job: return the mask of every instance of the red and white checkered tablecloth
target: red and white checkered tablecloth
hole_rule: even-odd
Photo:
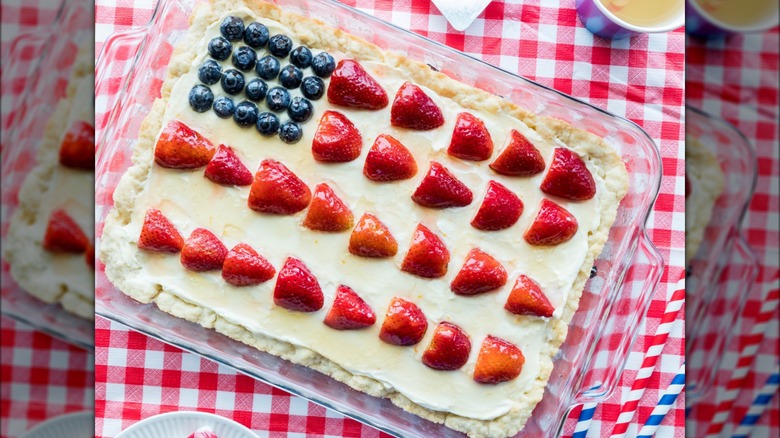
[[[628,366],[617,393],[597,410],[591,429],[594,436],[608,436],[620,409],[620,397],[630,386],[678,278],[682,275],[684,260],[684,164],[683,131],[684,33],[680,30],[666,34],[647,35],[614,42],[592,36],[578,20],[573,0],[548,1],[530,0],[494,1],[464,33],[453,30],[429,0],[345,0],[345,3],[513,72],[583,99],[606,110],[639,123],[659,145],[663,158],[664,176],[655,209],[648,224],[651,239],[660,248],[668,266],[651,305],[648,319],[633,348]],[[99,317],[96,322],[96,436],[111,437],[132,423],[156,413],[182,409],[214,412],[234,419],[268,436],[377,436],[379,432],[299,398],[277,390],[211,362],[136,333]],[[98,0],[96,4],[96,53],[111,33],[146,24],[154,6],[154,0]],[[683,325],[676,323],[659,363],[660,373],[655,374],[641,403],[636,422],[643,422],[684,360]],[[658,432],[660,437],[684,436],[684,397],[680,397]],[[112,94],[99,94],[96,99],[97,130],[101,130],[105,112],[112,102]],[[564,431],[569,436],[574,428],[577,410]]]

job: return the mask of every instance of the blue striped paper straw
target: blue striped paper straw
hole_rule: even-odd
[[[677,398],[685,386],[685,363],[683,363],[675,376],[655,407],[637,436],[637,438],[651,438],[656,432],[659,426],[668,412],[674,405]]]
[[[748,438],[751,432],[753,427],[758,421],[776,393],[780,384],[780,362],[775,367],[773,372],[758,393],[747,412],[739,424],[735,432],[733,433],[732,438]]]
[[[598,403],[584,403],[576,425],[575,430],[571,438],[586,438],[588,431],[596,409]]]

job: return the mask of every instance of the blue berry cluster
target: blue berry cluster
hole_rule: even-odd
[[[192,88],[189,94],[189,104],[195,112],[205,112],[212,109],[219,118],[231,118],[241,127],[255,126],[260,135],[271,136],[278,134],[282,141],[290,144],[298,142],[302,136],[301,124],[309,120],[313,114],[313,101],[322,98],[325,93],[325,84],[323,80],[331,75],[335,68],[335,60],[329,53],[322,52],[314,56],[309,48],[303,46],[293,47],[293,42],[288,36],[280,34],[271,36],[267,27],[260,23],[254,22],[245,26],[243,20],[229,15],[220,23],[220,34],[208,43],[209,58],[200,65],[197,76],[200,82]],[[227,96],[215,97],[210,87],[218,83]],[[219,62],[229,60],[234,68],[224,70]],[[289,90],[299,89],[302,96],[291,97]],[[281,86],[269,87],[267,81],[277,80]],[[257,50],[266,50],[269,54],[259,58]],[[281,122],[279,113],[287,113],[288,119]],[[313,75],[305,76],[305,69],[311,69]],[[253,70],[258,77],[246,78]],[[264,105],[267,111],[261,110],[258,105]],[[282,67],[282,61],[290,62]]]

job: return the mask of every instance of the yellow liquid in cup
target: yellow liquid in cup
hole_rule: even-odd
[[[723,23],[734,26],[748,26],[758,24],[763,22],[770,16],[778,14],[778,4],[777,0],[694,0],[704,11],[715,19]]]
[[[684,6],[684,0],[599,0],[605,7],[617,17],[627,23],[638,26],[649,27],[660,26],[670,22],[681,14]]]

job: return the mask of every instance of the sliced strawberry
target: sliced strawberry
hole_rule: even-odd
[[[548,299],[537,284],[525,275],[521,274],[517,279],[504,307],[511,313],[519,315],[531,315],[543,317],[552,317],[554,309]]]
[[[180,257],[181,263],[185,268],[194,271],[199,272],[222,269],[224,261],[228,253],[227,249],[217,236],[210,231],[203,228],[196,228],[185,242],[182,248]]]
[[[303,223],[304,226],[313,230],[328,232],[336,232],[345,231],[353,227],[354,221],[353,215],[349,208],[334,192],[331,187],[324,183],[322,183],[316,186],[312,201],[306,217]]]
[[[61,144],[59,154],[59,161],[63,166],[73,168],[87,170],[93,170],[95,167],[95,149],[94,126],[88,122],[80,121],[74,123],[66,133]]]
[[[441,164],[434,161],[431,165],[427,174],[423,179],[411,198],[418,204],[425,207],[436,208],[462,207],[470,204],[473,199],[473,195],[471,191],[465,184],[460,181]]]
[[[292,257],[288,257],[278,275],[274,291],[274,303],[279,306],[292,311],[307,312],[314,312],[319,310],[323,307],[324,301],[324,296],[317,280],[302,261]]]
[[[88,266],[89,266],[93,269],[95,269],[95,260],[94,247],[91,243],[87,249],[85,253],[85,260]]]
[[[521,350],[513,344],[505,340],[489,335],[488,335],[482,344],[475,366],[473,378],[476,382],[484,384],[496,384],[512,380],[520,374],[525,360]]]
[[[337,289],[333,305],[324,319],[324,323],[331,328],[338,330],[348,330],[365,328],[374,324],[376,320],[376,315],[369,305],[349,287],[341,285]]]
[[[444,118],[440,109],[432,99],[419,87],[409,82],[405,82],[400,88],[396,94],[391,110],[391,122],[392,126],[417,130],[429,130],[437,128],[444,124]]]
[[[376,110],[386,107],[389,102],[387,94],[378,82],[366,72],[358,62],[350,59],[346,59],[339,62],[331,77],[327,92],[328,101],[332,104],[350,107]]]
[[[471,222],[472,227],[485,231],[492,231],[505,229],[510,227],[516,223],[523,211],[524,206],[521,200],[511,191],[503,185],[495,181],[490,181],[483,201],[477,213]]]
[[[202,427],[189,436],[188,438],[217,438],[217,435],[212,432],[210,428],[206,427]]]
[[[553,159],[542,183],[540,188],[545,193],[571,200],[587,200],[593,198],[596,193],[596,185],[592,175],[582,158],[573,151],[566,148],[559,147],[555,149]]]
[[[149,209],[146,213],[137,244],[138,248],[153,252],[174,253],[178,253],[182,248],[184,244],[184,240],[175,227],[163,214],[160,210],[154,209]]]
[[[503,151],[489,167],[501,175],[528,177],[541,173],[545,167],[544,159],[538,149],[524,136],[516,130],[511,130],[509,143]]]
[[[388,344],[402,346],[410,346],[419,343],[422,339],[427,329],[428,324],[425,316],[421,309],[413,303],[401,298],[396,297],[391,300],[384,320],[380,331],[379,338]]]
[[[377,182],[382,182],[402,180],[412,178],[417,172],[417,164],[413,156],[409,150],[395,138],[389,135],[381,134],[376,139],[373,145],[367,155],[363,171],[364,175],[370,180]]]
[[[427,366],[433,369],[447,371],[459,369],[467,362],[471,349],[471,343],[467,334],[458,326],[449,322],[441,322],[437,326],[434,332],[430,343],[422,356],[422,362]]]
[[[524,234],[524,238],[529,244],[537,246],[554,246],[569,240],[577,233],[578,225],[576,218],[569,212],[559,205],[547,199],[543,199],[538,213],[534,221]]]
[[[352,161],[360,156],[362,145],[362,138],[360,133],[353,123],[344,115],[338,112],[329,110],[324,112],[321,118],[312,142],[312,153],[315,160],[323,162],[347,162]]]
[[[507,272],[497,260],[488,254],[477,248],[473,248],[467,256],[463,266],[454,279],[451,284],[451,289],[455,294],[462,295],[473,295],[488,292],[499,288],[506,284],[507,278]]]
[[[493,152],[493,141],[483,121],[472,114],[464,112],[459,114],[455,126],[447,153],[450,155],[464,160],[481,161],[489,159]]]
[[[369,213],[365,213],[361,218],[350,236],[349,249],[350,253],[358,256],[376,258],[392,257],[396,255],[398,250],[398,246],[397,242],[387,227],[375,216]]]
[[[411,274],[426,278],[437,278],[442,277],[446,274],[450,256],[449,252],[441,239],[424,225],[418,224],[412,239],[411,245],[402,263],[401,270]]]
[[[248,198],[248,206],[253,210],[263,213],[285,215],[290,215],[305,209],[311,201],[311,190],[296,175],[280,162],[270,159],[262,161],[255,175]]]
[[[174,120],[169,122],[160,135],[155,148],[155,162],[162,167],[178,169],[193,169],[202,167],[207,165],[217,151],[214,145],[200,134],[181,122]]]
[[[79,253],[85,252],[90,244],[88,237],[79,226],[77,222],[63,209],[56,209],[51,213],[43,240],[43,248],[52,252]]]
[[[219,184],[243,186],[252,184],[253,178],[251,171],[243,164],[232,148],[224,145],[220,145],[217,151],[205,168],[204,176],[208,179]]]
[[[239,243],[227,253],[222,266],[222,278],[228,283],[234,286],[243,286],[260,284],[271,279],[275,274],[275,269],[265,258],[260,255],[249,245],[244,243]]]

